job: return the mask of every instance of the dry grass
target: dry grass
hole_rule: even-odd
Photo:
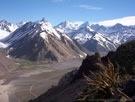
[[[119,90],[118,85],[119,81],[120,81],[119,71],[119,67],[118,63],[116,68],[114,68],[114,66],[110,61],[109,59],[108,62],[107,66],[105,66],[102,64],[97,64],[98,66],[101,70],[101,71],[94,73],[90,71],[90,73],[91,77],[89,77],[85,75],[84,76],[88,85],[91,86],[88,89],[83,92],[80,93],[81,98],[79,99],[81,102],[87,100],[89,99],[87,98],[94,96],[98,96],[95,98],[109,98],[114,95],[124,96],[125,98],[130,99],[130,98]],[[89,102],[88,100],[87,102]]]

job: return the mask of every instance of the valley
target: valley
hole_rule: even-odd
[[[0,100],[3,100],[3,102],[28,102],[28,101],[37,97],[48,90],[50,88],[58,84],[59,79],[66,73],[71,71],[74,69],[79,68],[82,62],[82,59],[76,59],[72,60],[68,60],[64,62],[60,62],[58,63],[54,62],[50,64],[45,62],[44,64],[43,62],[39,64],[36,63],[35,65],[26,64],[16,70],[12,72],[7,74],[8,75],[3,76],[3,79],[1,76],[0,94]]]
[[[107,58],[109,58],[113,61],[118,61],[120,65],[127,68],[130,66],[131,69],[126,71],[131,74],[134,63],[134,52],[134,41],[128,44],[129,41],[135,40],[135,25],[124,25],[117,23],[114,25],[108,27],[103,25],[95,24],[91,24],[88,22],[79,23],[75,23],[67,21],[54,26],[44,18],[37,21],[31,21],[13,24],[5,20],[0,21],[0,83],[0,100],[3,102],[73,102],[78,96],[78,92],[79,92],[88,86],[84,80],[84,73],[88,74],[90,70],[96,71],[101,70],[97,67],[97,63],[105,65],[108,63]],[[125,70],[121,68],[122,73]],[[126,55],[121,54],[126,52]],[[123,56],[128,55],[128,58]],[[129,62],[125,64],[126,61],[130,61]],[[121,62],[121,58],[124,60]],[[2,32],[8,33],[6,34]]]

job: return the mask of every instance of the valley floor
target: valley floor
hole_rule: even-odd
[[[63,62],[58,63],[46,64],[42,64],[27,66],[23,66],[23,68],[22,68],[4,76],[0,81],[0,98],[1,102],[28,102],[28,100],[33,99],[37,97],[48,90],[50,88],[58,84],[59,79],[66,73],[73,70],[74,69],[78,68],[81,65],[82,59],[78,59],[74,60],[71,60]]]

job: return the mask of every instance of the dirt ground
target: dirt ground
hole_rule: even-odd
[[[63,62],[48,64],[41,64],[30,66],[23,66],[24,68],[17,70],[9,74],[5,75],[5,77],[2,77],[4,78],[0,80],[0,100],[3,102],[27,102],[31,99],[33,99],[37,97],[48,90],[50,88],[56,85],[61,77],[66,73],[72,71],[72,70],[77,68],[81,65],[82,61],[82,59],[73,59],[75,60],[71,60]]]

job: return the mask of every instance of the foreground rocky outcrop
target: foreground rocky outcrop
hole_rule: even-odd
[[[78,79],[83,78],[84,75],[89,75],[89,71],[93,71],[94,72],[100,69],[99,68],[96,64],[97,63],[102,63],[100,55],[97,53],[96,54],[91,56],[87,55],[87,57],[83,60],[82,64],[77,72],[74,77],[72,81],[72,82]]]
[[[105,66],[108,64],[107,61],[109,58],[112,62],[113,61],[114,66],[116,61],[117,62],[118,60],[118,64],[121,66],[123,64],[125,65],[126,63],[132,65],[134,65],[133,64],[135,60],[134,53],[131,51],[135,51],[134,50],[135,41],[133,41],[126,44],[122,45],[118,48],[116,52],[111,52],[106,56],[101,58],[99,54],[97,52],[95,55],[89,56],[89,55],[83,60],[82,64],[79,69],[79,70],[74,73],[75,74],[71,73],[70,72],[71,76],[70,74],[72,80],[67,80],[69,81],[68,83],[66,79],[65,79],[67,84],[59,84],[59,85],[54,87],[50,89],[45,93],[40,96],[34,100],[29,101],[32,102],[73,102],[77,101],[78,102],[77,97],[78,99],[78,93],[83,91],[81,90],[83,90],[88,88],[88,84],[85,82],[84,75],[88,75],[89,73],[89,71],[97,72],[101,69],[95,64],[101,64]],[[135,82],[134,79],[133,79],[123,84],[122,85],[122,86],[118,84],[117,86],[120,90],[122,92],[128,97],[131,99],[130,102],[133,102],[132,98],[135,96],[134,86]],[[122,96],[117,95],[119,94],[114,94],[113,96],[106,100],[102,100],[102,102],[128,102],[130,101],[129,100]],[[122,71],[125,70],[121,68],[123,68],[123,66],[119,68],[120,75],[121,73],[124,78],[125,73]],[[135,72],[130,73],[130,71],[127,71],[128,75],[133,75],[131,74]],[[133,72],[134,67],[131,66],[130,68]],[[126,71],[128,67],[125,67]],[[125,81],[123,78],[121,81]],[[133,55],[133,57],[130,56]],[[128,60],[126,59],[129,58]],[[67,78],[69,79],[69,77]],[[62,82],[64,82],[63,80]],[[101,94],[100,95],[101,97]]]

